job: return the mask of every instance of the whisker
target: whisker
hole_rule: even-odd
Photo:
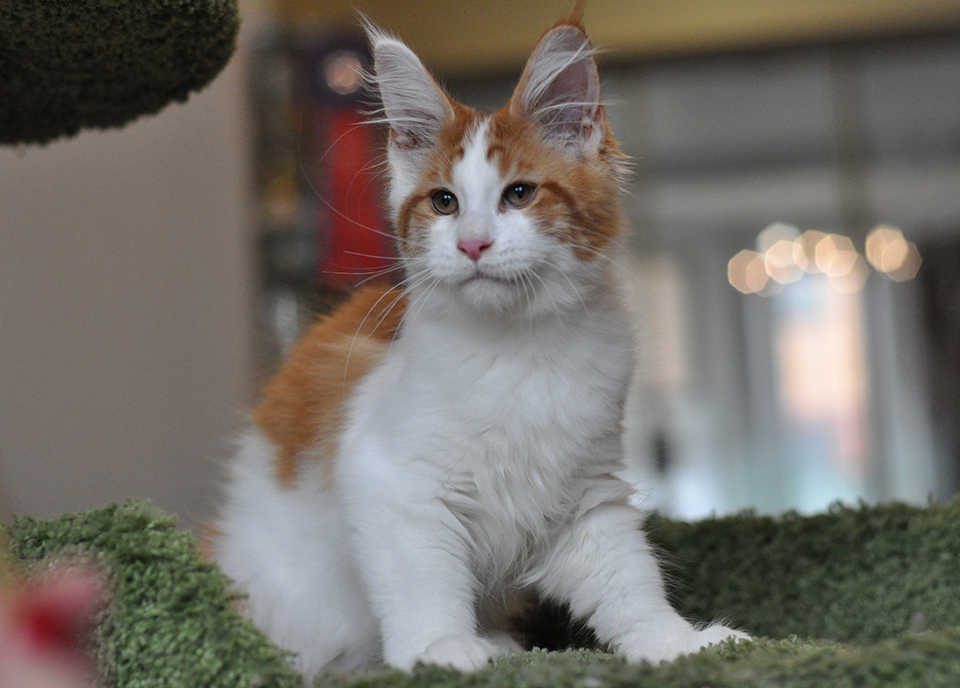
[[[395,256],[363,253],[355,251],[345,250],[342,253],[349,255],[368,258],[384,260],[399,264],[402,262]]]
[[[397,267],[377,268],[361,269],[361,268],[345,270],[323,270],[321,274],[326,275],[344,276],[348,277],[355,276],[357,277],[364,276],[386,274],[401,269],[398,265]]]
[[[377,279],[393,272],[401,268],[392,268],[382,272],[373,274],[361,280],[354,285],[354,288],[358,288],[369,282]]]
[[[431,282],[428,286],[425,291],[420,293],[405,314],[404,319],[408,317],[415,320],[425,305],[429,297],[441,282],[440,277],[433,277]],[[416,311],[411,316],[412,308],[415,304],[418,306]]]
[[[526,297],[527,303],[526,307],[527,311],[532,310],[535,295],[536,291],[530,276],[531,270],[528,268],[521,272],[519,276],[524,288],[524,292]],[[533,317],[528,317],[528,328],[527,339],[528,343],[532,341],[533,337]]]
[[[581,306],[583,310],[588,310],[587,304],[586,304],[581,293],[582,290],[577,287],[567,273],[563,268],[548,260],[548,264],[555,269],[557,273],[565,279],[570,286],[571,290],[580,302]]]
[[[403,299],[406,295],[408,293],[402,289],[400,293],[382,313],[380,317],[375,324],[374,328],[374,332],[376,331],[393,310]]]
[[[344,364],[344,372],[342,384],[345,390],[347,382],[347,374],[350,360],[360,334],[364,325],[372,313],[380,303],[385,298],[392,292],[400,288],[400,285],[394,285],[380,296],[368,310],[362,319],[352,339]],[[361,343],[361,345],[366,342],[373,333],[372,331]],[[391,306],[395,305],[396,301],[394,301]],[[402,292],[399,298],[402,297]]]
[[[561,310],[555,296],[541,275],[540,275],[535,271],[531,271],[531,274],[539,280],[543,286],[544,292],[550,297],[553,307],[553,313],[559,318],[562,314]],[[553,266],[555,269],[559,269]]]
[[[334,207],[326,197],[320,192],[310,174],[304,159],[302,141],[303,131],[301,125],[298,129],[297,159],[301,177],[304,181],[314,197],[318,199],[326,208],[341,218],[348,221],[355,227],[415,248],[426,248],[418,242],[397,236],[394,232],[386,232],[360,222]],[[350,132],[352,128],[343,133],[333,141],[316,162],[321,162],[329,155],[340,140]],[[353,128],[365,126],[365,123],[357,123]],[[384,166],[383,162],[377,162],[376,166]]]
[[[619,278],[636,283],[640,288],[649,298],[652,305],[655,310],[657,320],[658,320],[662,326],[665,322],[665,318],[655,294],[646,283],[642,276],[618,259],[590,246],[578,244],[574,244],[575,247],[583,250],[591,254],[597,258],[606,261],[610,266],[616,270]]]

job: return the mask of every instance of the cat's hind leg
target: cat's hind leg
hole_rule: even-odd
[[[294,485],[283,486],[276,480],[273,447],[253,431],[242,439],[230,476],[212,547],[215,559],[225,574],[234,581],[231,589],[247,596],[242,602],[244,613],[280,647],[295,652],[294,665],[309,678],[324,670],[348,670],[364,667],[380,659],[378,628],[351,558],[336,496],[324,488],[319,466],[307,466]]]
[[[584,620],[614,653],[634,662],[670,660],[730,637],[748,639],[747,635],[720,624],[698,629],[680,616],[668,603],[657,561],[640,527],[640,514],[627,503],[602,503],[577,517],[561,533],[534,575],[537,584],[544,596],[568,603],[574,616]]]

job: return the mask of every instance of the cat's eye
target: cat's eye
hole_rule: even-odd
[[[503,196],[503,200],[506,205],[513,208],[521,208],[529,204],[535,194],[536,188],[533,184],[525,183],[515,183],[508,186],[505,190]]]
[[[459,206],[456,196],[447,190],[442,189],[433,193],[431,197],[431,202],[433,207],[436,212],[442,215],[450,215],[457,211]]]

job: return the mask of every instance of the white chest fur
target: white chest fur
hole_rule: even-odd
[[[572,313],[560,323],[556,319],[511,326],[464,316],[422,314],[408,324],[382,364],[357,390],[343,439],[339,468],[346,490],[370,490],[372,482],[387,481],[391,500],[440,500],[458,522],[477,565],[503,575],[517,566],[519,557],[531,554],[531,541],[546,537],[552,525],[564,520],[580,508],[587,493],[601,483],[609,494],[613,480],[603,478],[619,467],[619,437],[623,403],[632,363],[632,341],[621,314],[611,307]]]

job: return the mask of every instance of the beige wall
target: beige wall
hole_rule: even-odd
[[[586,0],[585,21],[591,37],[606,55],[616,58],[651,58],[756,49],[840,40],[862,39],[960,28],[960,0],[660,0]],[[277,7],[277,12],[292,22],[357,25],[357,8],[385,28],[398,34],[435,73],[446,76],[461,76],[490,70],[519,70],[536,41],[546,28],[573,9],[575,0],[526,0],[517,3],[506,0],[259,0]]]
[[[44,518],[65,511],[86,509],[129,498],[151,498],[192,526],[210,513],[218,471],[215,461],[224,456],[248,398],[250,302],[249,224],[245,209],[247,166],[242,61],[237,57],[209,88],[182,104],[116,131],[87,133],[43,147],[0,148],[0,509]]]

